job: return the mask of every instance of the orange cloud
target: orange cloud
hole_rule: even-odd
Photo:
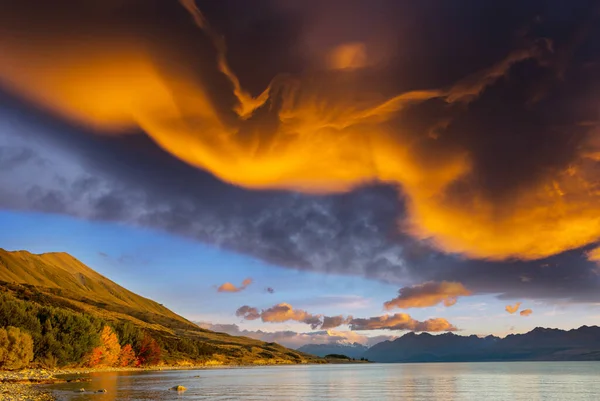
[[[408,308],[420,308],[434,306],[442,303],[447,307],[454,305],[456,303],[459,296],[468,296],[472,293],[464,287],[461,283],[444,281],[442,282],[428,282],[408,287],[400,288],[398,297],[384,303],[385,310],[389,310],[395,308],[407,309]]]
[[[300,309],[294,309],[289,303],[281,303],[259,312],[257,308],[252,308],[248,306],[243,306],[236,311],[236,315],[247,320],[255,320],[259,318],[264,322],[279,323],[290,321],[295,321],[308,324],[314,329],[319,328],[325,330],[331,329],[348,323],[352,318],[351,316],[345,318],[341,315],[332,317],[321,315],[316,315]]]
[[[507,305],[505,308],[505,309],[508,313],[513,314],[517,312],[521,305],[521,302],[518,302],[514,305]]]
[[[314,193],[343,192],[373,181],[398,185],[406,200],[407,218],[399,223],[399,228],[419,239],[427,239],[440,250],[480,258],[498,260],[510,258],[529,259],[542,258],[598,241],[600,237],[600,196],[596,172],[600,147],[598,143],[587,143],[569,167],[553,176],[545,176],[510,197],[510,201],[489,199],[471,178],[474,163],[469,149],[451,146],[437,147],[433,155],[426,150],[433,138],[414,140],[407,125],[389,128],[415,105],[434,100],[452,105],[471,101],[505,75],[512,66],[525,60],[539,60],[550,48],[549,42],[541,41],[508,54],[503,60],[446,88],[421,89],[397,94],[384,99],[374,91],[360,90],[360,82],[351,83],[345,70],[329,70],[326,75],[278,76],[256,98],[247,92],[227,62],[225,42],[212,29],[192,0],[180,0],[195,22],[213,42],[217,52],[215,66],[231,86],[230,99],[235,113],[227,113],[208,90],[211,77],[199,77],[182,67],[184,59],[157,64],[155,44],[142,37],[110,35],[70,35],[65,31],[35,35],[31,25],[0,26],[0,85],[55,113],[106,132],[120,133],[140,128],[165,150],[189,164],[208,171],[226,182],[252,189],[283,189]],[[365,61],[360,46],[353,45],[334,52],[334,66],[349,67],[361,65]],[[278,124],[266,124],[255,111],[266,109],[270,103],[281,107],[268,109]],[[468,200],[452,191],[458,183],[470,194]]]
[[[303,310],[298,309],[294,309],[290,304],[285,303],[281,303],[274,306],[263,311],[261,315],[262,320],[266,322],[283,322],[291,320],[296,321],[302,322],[313,317],[313,315]]]
[[[598,247],[588,252],[587,253],[586,255],[588,260],[596,262],[600,264],[600,247]]]
[[[521,317],[522,316],[528,316],[532,314],[534,312],[530,309],[525,309],[520,312]]]
[[[429,319],[425,321],[420,321],[413,319],[410,315],[403,313],[398,313],[393,315],[385,315],[377,317],[353,319],[350,323],[351,330],[374,330],[379,329],[396,330],[425,331],[430,332],[455,331],[458,329],[445,319],[441,318]]]
[[[232,292],[230,293],[239,292],[245,290],[252,282],[252,278],[248,278],[243,281],[241,286],[238,287],[233,284],[229,282],[227,282],[218,287],[217,291],[220,292]]]

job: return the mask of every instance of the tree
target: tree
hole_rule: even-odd
[[[145,334],[141,341],[140,349],[138,353],[138,365],[151,365],[158,364],[161,360],[161,349],[158,343],[151,337],[147,334]]]
[[[10,326],[6,328],[8,329],[0,328],[0,368],[10,370],[16,370],[28,365],[33,358],[33,341],[31,335],[15,327]]]
[[[108,367],[117,365],[121,352],[121,347],[117,336],[109,326],[104,326],[100,335],[100,339],[101,343],[99,347],[94,348],[89,358],[89,366],[95,366],[99,365]]]
[[[121,352],[119,358],[119,366],[124,367],[131,366],[135,363],[137,359],[134,351],[131,345],[130,344],[126,344],[125,346],[121,348]]]

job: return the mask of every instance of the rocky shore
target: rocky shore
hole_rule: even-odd
[[[231,369],[248,367],[243,365],[189,365],[175,366],[163,365],[165,366],[135,367],[108,367],[84,368],[38,369],[29,369],[18,371],[0,371],[0,401],[57,401],[50,390],[45,389],[43,385],[48,384],[71,382],[88,382],[92,379],[85,377],[77,377],[96,372],[136,371],[185,370],[214,369]]]
[[[68,368],[47,370],[45,369],[29,369],[18,371],[0,371],[0,401],[57,401],[50,390],[45,389],[43,385],[48,384],[71,382],[87,382],[92,380],[78,375],[86,375],[93,372],[124,371],[163,370],[181,370],[209,368],[206,366],[151,366],[153,367],[137,368],[128,367],[122,368],[109,367],[93,368]],[[220,366],[226,368],[232,366]]]
[[[3,401],[55,401],[56,399],[51,393],[43,388],[40,384],[45,384],[54,383],[56,379],[52,373],[45,370],[24,370],[17,372],[4,372],[0,371],[0,399]]]

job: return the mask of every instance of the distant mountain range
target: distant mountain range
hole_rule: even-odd
[[[583,326],[579,328],[567,331],[558,329],[538,328],[524,334],[513,334],[503,338],[493,336],[479,337],[474,335],[462,336],[451,333],[438,335],[409,333],[395,340],[381,342],[367,349],[362,353],[355,353],[359,349],[354,345],[328,345],[324,346],[310,345],[300,347],[301,351],[318,355],[330,353],[343,354],[356,358],[364,357],[371,361],[388,363],[393,362],[456,362],[479,361],[533,361],[600,360],[600,326]]]
[[[369,348],[359,343],[355,343],[351,344],[307,344],[302,346],[297,350],[305,353],[321,357],[325,357],[326,355],[337,354],[345,355],[351,358],[360,359]]]
[[[215,361],[220,364],[255,364],[324,362],[319,359],[279,345],[239,336],[233,336],[204,329],[156,302],[138,295],[128,290],[96,272],[72,256],[66,253],[33,254],[27,251],[7,251],[0,248],[0,297],[6,305],[0,305],[0,326],[13,326],[27,330],[34,335],[34,347],[44,331],[43,322],[39,321],[33,312],[42,308],[51,308],[41,314],[52,313],[62,319],[65,315],[74,320],[80,316],[89,317],[92,321],[119,327],[132,324],[137,332],[148,334],[159,342],[163,350],[163,359],[168,363]],[[17,316],[11,308],[29,311],[21,317]],[[35,329],[40,332],[31,332]]]

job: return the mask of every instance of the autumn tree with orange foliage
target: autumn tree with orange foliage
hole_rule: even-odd
[[[91,366],[108,366],[106,367],[114,366],[118,363],[121,353],[121,347],[117,336],[109,326],[104,326],[100,336],[101,345],[93,349],[88,364]]]

